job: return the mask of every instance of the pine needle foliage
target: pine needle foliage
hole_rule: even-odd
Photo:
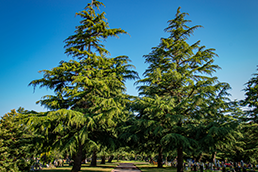
[[[141,97],[136,101],[135,110],[140,113],[138,116],[140,120],[135,123],[140,128],[144,128],[144,135],[156,145],[151,147],[156,147],[156,152],[165,151],[177,150],[178,156],[178,171],[183,171],[183,151],[198,147],[200,139],[205,136],[198,137],[198,129],[203,125],[205,126],[211,123],[217,123],[219,128],[206,128],[204,133],[208,132],[214,139],[216,137],[215,133],[220,132],[226,134],[230,132],[225,132],[229,127],[224,127],[223,132],[219,129],[226,121],[232,128],[236,122],[235,118],[229,119],[224,114],[231,114],[234,109],[234,103],[230,102],[227,91],[231,87],[226,83],[222,83],[218,81],[217,77],[213,77],[213,73],[221,67],[214,64],[214,59],[217,55],[214,49],[200,45],[200,40],[190,45],[186,43],[195,30],[201,27],[200,25],[190,27],[187,24],[192,21],[184,19],[188,13],[181,13],[179,7],[174,19],[168,21],[168,27],[164,30],[170,35],[166,38],[161,38],[160,44],[152,49],[150,53],[144,56],[146,62],[149,66],[144,73],[145,78],[137,81],[139,91]],[[159,168],[163,165],[159,163]]]
[[[107,57],[108,51],[101,42],[111,36],[116,36],[122,33],[127,33],[121,29],[110,29],[104,17],[105,13],[95,13],[103,3],[93,0],[91,4],[90,2],[83,11],[76,14],[82,18],[81,25],[76,27],[75,34],[68,37],[65,41],[66,54],[71,55],[75,60],[66,61],[61,61],[59,65],[50,70],[42,70],[43,78],[32,81],[29,85],[36,87],[45,87],[54,91],[55,95],[45,95],[42,100],[36,102],[52,111],[45,113],[39,113],[35,115],[31,123],[41,128],[41,130],[50,141],[47,143],[53,143],[52,146],[70,150],[73,154],[74,164],[73,171],[79,171],[81,166],[82,155],[86,148],[92,147],[95,156],[99,145],[107,146],[109,148],[114,147],[115,140],[117,137],[116,127],[127,118],[127,106],[130,101],[130,97],[125,94],[126,89],[125,82],[128,79],[134,79],[138,77],[137,72],[133,71],[134,66],[130,64],[130,59],[126,56],[121,56],[110,58]]]
[[[80,25],[76,27],[75,35],[70,36],[65,40],[66,46],[65,44],[66,51],[65,53],[79,59],[85,58],[85,54],[86,56],[90,56],[94,55],[90,52],[95,52],[100,54],[101,55],[109,54],[108,50],[106,50],[103,44],[100,43],[107,39],[107,38],[111,36],[118,37],[118,34],[128,33],[127,32],[120,28],[118,28],[110,29],[105,17],[105,12],[99,13],[96,12],[96,10],[100,10],[100,7],[105,5],[103,3],[95,0],[92,0],[92,3],[90,3],[86,6],[84,10],[75,14],[82,18],[81,22],[80,20]]]

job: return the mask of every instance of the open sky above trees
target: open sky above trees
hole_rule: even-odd
[[[177,8],[181,5],[181,11],[189,13],[188,19],[192,20],[192,25],[201,25],[205,28],[198,29],[188,42],[192,43],[201,40],[201,44],[209,48],[215,48],[219,58],[215,59],[215,64],[218,64],[222,69],[216,73],[220,81],[226,82],[230,84],[232,88],[231,93],[231,99],[244,99],[244,84],[250,79],[252,74],[256,71],[256,65],[258,65],[258,55],[257,51],[258,41],[258,36],[257,32],[258,28],[258,0],[252,0],[244,1],[240,0],[230,1],[219,0],[215,1],[199,0],[185,0],[183,1],[175,0],[104,0],[106,16],[111,28],[121,28],[127,31],[131,35],[121,35],[119,39],[115,38],[109,38],[105,43],[106,48],[111,52],[111,57],[122,55],[127,55],[132,60],[132,64],[135,65],[140,77],[147,67],[142,56],[150,53],[152,47],[158,45],[162,36],[168,36],[163,30],[167,25],[167,21],[174,18]],[[43,95],[50,94],[51,90],[41,89],[37,89],[33,93],[33,87],[27,87],[32,80],[42,78],[42,74],[37,73],[39,70],[50,69],[58,65],[59,61],[64,60],[68,60],[72,57],[67,57],[64,53],[64,40],[74,33],[75,26],[79,24],[80,17],[75,17],[75,13],[82,10],[91,0],[57,0],[53,1],[49,0],[12,0],[8,1],[0,0],[1,42],[0,40],[1,51],[0,76],[1,84],[0,117],[12,109],[18,109],[20,106],[30,110],[42,111],[47,110],[35,104]],[[127,83],[128,94],[137,95],[136,88],[132,81]]]

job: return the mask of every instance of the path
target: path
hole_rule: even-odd
[[[141,172],[141,170],[136,167],[133,163],[121,163],[110,172]]]

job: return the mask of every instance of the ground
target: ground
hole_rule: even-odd
[[[140,168],[142,172],[166,172],[170,171],[171,172],[176,171],[176,169],[171,167],[168,167],[164,166],[164,168],[160,169],[161,168],[156,168],[156,165],[147,164],[143,162],[137,161],[120,161],[118,162],[114,161],[113,163],[99,164],[98,163],[98,167],[89,167],[89,164],[82,164],[81,172],[109,172],[120,163],[134,163],[136,166]],[[50,172],[67,172],[71,171],[72,167],[64,166],[66,167],[58,167],[54,169],[49,169],[45,168],[41,171]]]
[[[163,165],[165,166],[162,168],[157,168],[157,165],[148,164],[148,163],[141,161],[121,161],[117,162],[115,161],[112,163],[100,164],[98,161],[98,167],[90,167],[89,164],[82,164],[81,172],[109,172],[120,163],[134,163],[137,167],[141,169],[142,172],[175,172],[177,171],[176,168],[168,166]],[[45,172],[70,172],[72,168],[71,166],[66,166],[64,167],[58,167],[54,169],[50,169],[46,168],[40,171]],[[210,172],[210,170],[205,170],[205,172]],[[246,171],[250,171],[249,169]],[[229,170],[229,169],[230,168],[226,169]],[[188,172],[190,170],[189,168]],[[219,172],[217,171],[216,171],[214,172]]]

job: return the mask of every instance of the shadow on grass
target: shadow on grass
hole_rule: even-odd
[[[92,167],[88,164],[82,164],[81,168],[81,172],[105,172],[109,171],[110,172],[113,168],[117,166],[116,164],[103,164],[99,165],[96,167]],[[42,172],[46,171],[47,172],[67,172],[72,170],[72,166],[67,166],[63,167],[59,167],[52,169],[45,168],[42,170],[40,171]]]
[[[114,168],[118,165],[116,164],[100,164],[95,167],[93,167],[88,164],[82,164],[82,166],[80,167],[84,168],[82,167],[89,168]],[[73,167],[71,166],[70,166],[71,168]]]
[[[142,166],[136,166],[143,172],[168,172],[169,171],[170,172],[177,171],[177,169],[173,167],[165,167],[159,168],[155,166],[148,167],[144,166],[140,167]]]
[[[59,169],[61,170],[57,169],[53,169],[47,170],[49,169],[45,169],[43,170],[38,171],[41,172],[45,172],[43,171],[50,172],[68,172],[69,171],[70,172],[72,170],[70,169]],[[85,170],[83,169],[79,172],[101,172],[101,170],[87,170],[89,169]]]
[[[45,169],[38,171],[40,172],[44,171],[51,172],[67,172],[72,170],[70,169]]]

